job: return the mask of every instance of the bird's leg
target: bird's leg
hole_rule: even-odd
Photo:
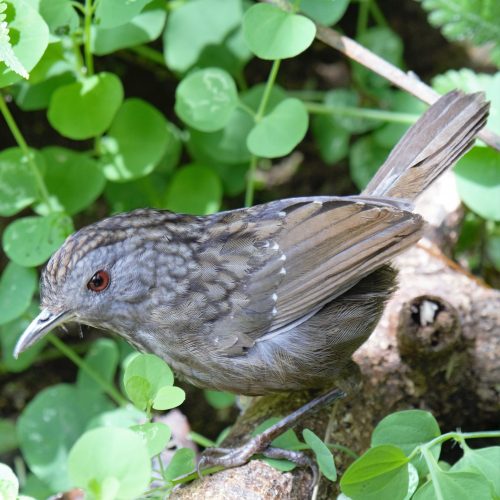
[[[334,389],[307,403],[241,446],[236,448],[209,448],[205,450],[197,466],[199,475],[202,469],[215,466],[221,466],[226,468],[237,467],[247,463],[254,454],[261,454],[270,458],[285,458],[301,466],[308,466],[312,468],[316,477],[317,472],[315,464],[307,455],[301,452],[271,447],[271,442],[280,435],[293,427],[307,414],[318,410],[330,404],[336,400],[345,397],[345,393],[339,389]]]

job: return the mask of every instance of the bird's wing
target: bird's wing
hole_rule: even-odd
[[[357,282],[419,239],[422,218],[407,209],[402,201],[353,196],[344,198],[327,197],[280,200],[248,209],[226,212],[213,217],[207,235],[207,239],[200,256],[205,272],[219,272],[221,288],[230,289],[228,313],[214,325],[213,336],[220,349],[229,354],[240,354],[260,339],[276,335],[307,319],[324,305],[354,286]]]

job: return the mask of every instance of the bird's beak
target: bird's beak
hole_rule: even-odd
[[[71,311],[65,311],[58,313],[54,313],[45,308],[40,313],[30,324],[18,340],[13,353],[14,358],[18,358],[19,354],[38,341],[42,338],[54,328],[69,320],[72,316]]]

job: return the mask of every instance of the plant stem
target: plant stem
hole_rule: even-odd
[[[434,457],[430,451],[427,445],[422,448],[422,454],[426,462],[432,482],[433,489],[436,495],[436,500],[445,500],[439,483],[438,478],[436,473],[440,468]]]
[[[165,69],[165,60],[162,53],[146,45],[139,45],[132,48],[131,46],[129,50],[147,59],[160,65]]]
[[[359,0],[359,9],[357,21],[356,38],[365,33],[368,23],[368,15],[370,7],[370,0]]]
[[[280,66],[281,60],[278,59],[274,61],[265,87],[257,113],[256,118],[255,117],[257,123],[263,118],[268,102],[272,88],[275,82],[278,71]]]
[[[58,338],[52,334],[49,334],[47,338],[51,343],[67,357],[77,366],[97,382],[104,392],[120,406],[124,406],[128,404],[128,402],[113,385],[109,383],[69,347]]]
[[[271,92],[278,73],[281,61],[278,59],[273,62],[259,106],[256,114],[254,118],[256,125],[260,122],[264,116]],[[247,180],[245,198],[245,206],[250,206],[253,204],[254,192],[254,180],[258,160],[257,156],[253,155],[250,161],[249,170],[247,174]]]
[[[341,106],[333,106],[312,102],[304,102],[308,112],[315,114],[330,114],[335,115],[355,117],[399,123],[410,124],[414,123],[419,117],[419,115],[407,113],[403,113],[380,110],[376,109]]]
[[[4,118],[16,142],[23,153],[31,170],[37,186],[41,199],[51,213],[50,195],[43,178],[25,139],[20,130],[5,101],[4,95],[0,92],[0,111]]]
[[[248,207],[253,204],[254,190],[254,179],[257,165],[258,161],[258,156],[252,155],[248,172],[247,173],[247,180],[245,196],[245,206]]]
[[[370,10],[371,14],[376,22],[378,26],[387,27],[388,23],[386,19],[376,1],[377,0],[371,0],[370,3]]]
[[[92,76],[94,72],[93,56],[91,50],[91,25],[92,21],[93,9],[92,0],[85,0],[84,13],[85,11],[84,22],[84,46],[85,62],[87,70],[87,76]]]

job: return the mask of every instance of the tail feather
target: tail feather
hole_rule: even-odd
[[[424,114],[407,132],[399,142],[363,192],[364,195],[398,198],[412,201],[442,173],[450,167],[473,146],[475,137],[485,124],[488,115],[489,105],[485,100],[483,93],[465,94],[459,91],[452,91],[441,98],[427,110]]]

